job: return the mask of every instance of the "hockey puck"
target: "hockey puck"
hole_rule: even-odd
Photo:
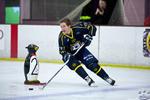
[[[33,88],[29,88],[29,90],[33,90]]]

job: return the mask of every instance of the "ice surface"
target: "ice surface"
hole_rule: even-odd
[[[115,86],[111,86],[93,73],[88,70],[87,70],[84,65],[84,68],[88,73],[95,81],[97,85],[97,87],[89,87],[86,82],[82,79],[73,71],[71,71],[66,65],[61,71],[45,88],[46,89],[42,90],[41,91],[40,86],[25,86],[24,83],[24,62],[6,61],[0,61],[0,100],[68,100],[120,100],[140,100],[139,97],[145,93],[149,96],[148,92],[150,92],[150,70],[133,69],[117,68],[107,67],[103,67],[106,72],[110,75],[110,77],[116,80],[116,84]],[[42,82],[46,82],[61,68],[62,64],[40,63],[40,70],[38,79]],[[29,90],[29,88],[34,88],[34,90]]]

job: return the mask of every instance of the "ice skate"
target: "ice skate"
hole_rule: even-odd
[[[107,78],[106,81],[107,82],[111,85],[113,86],[115,84],[115,80],[111,79],[112,78]]]
[[[89,86],[94,87],[97,85],[95,83],[88,75],[85,79],[87,82]]]

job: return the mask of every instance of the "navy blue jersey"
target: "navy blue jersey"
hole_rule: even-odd
[[[63,55],[68,52],[73,54],[77,49],[81,46],[82,40],[85,34],[87,34],[91,36],[95,36],[96,34],[96,27],[93,25],[89,23],[81,22],[82,23],[75,24],[71,26],[71,35],[69,35],[63,34],[65,33],[61,31],[59,35],[59,41],[58,39],[59,45],[59,52],[62,56]]]

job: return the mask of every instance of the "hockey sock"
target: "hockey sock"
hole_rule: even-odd
[[[91,63],[87,68],[89,69],[100,77],[105,80],[106,79],[109,77],[107,73],[103,70],[104,69],[100,67],[102,66],[100,66],[96,63]]]
[[[88,75],[81,65],[80,65],[75,68],[75,72],[81,77],[82,77],[84,80],[87,75],[88,77]]]
[[[99,76],[104,80],[109,83],[109,84],[113,86],[115,84],[115,80],[111,79],[107,73],[101,68],[100,72],[97,74]]]
[[[103,79],[105,80],[110,77],[108,75],[103,69],[102,67],[100,71],[97,75],[99,76]]]

